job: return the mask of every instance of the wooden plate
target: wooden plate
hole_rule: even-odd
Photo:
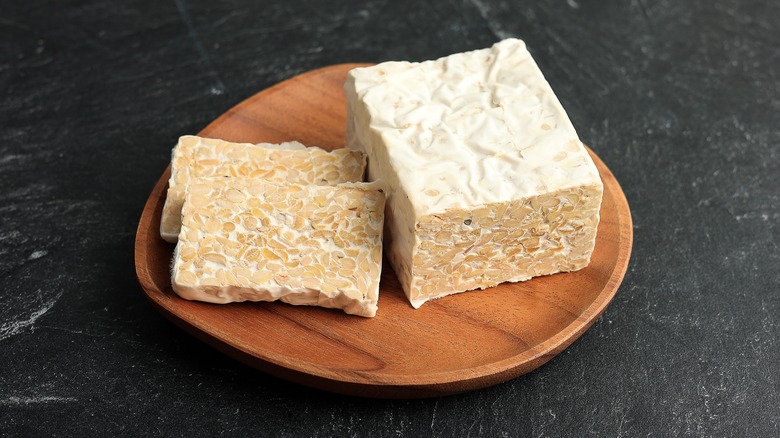
[[[405,398],[429,397],[469,391],[497,384],[536,369],[567,347],[595,322],[613,297],[626,271],[632,245],[632,225],[628,205],[620,186],[602,161],[591,152],[604,182],[604,195],[596,247],[589,267],[577,272],[553,275],[475,292],[469,292],[426,303],[417,311],[409,305],[389,264],[383,272],[378,315],[371,319],[346,315],[339,311],[274,303],[241,303],[218,305],[182,300],[171,290],[169,268],[173,247],[159,237],[160,214],[164,202],[170,169],[166,170],[151,193],[139,223],[135,246],[135,260],[138,279],[149,299],[161,313],[189,333],[230,356],[267,373],[305,385],[339,393],[372,397]],[[347,70],[361,65],[343,64],[308,72],[272,87],[237,105],[205,128],[199,135],[246,142],[277,142],[293,140],[330,149],[345,145],[346,106],[342,86]]]

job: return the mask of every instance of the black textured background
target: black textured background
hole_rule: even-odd
[[[392,1],[85,1],[4,0],[0,9],[0,414],[0,435],[149,435],[398,436],[402,435],[481,436],[780,436],[780,258],[778,230],[780,203],[780,2],[751,0],[681,1]],[[611,168],[626,191],[636,227],[632,261],[621,289],[603,317],[569,349],[535,372],[502,385],[464,395],[431,400],[403,401],[363,400],[319,392],[272,378],[224,357],[180,331],[152,309],[137,285],[133,264],[134,233],[145,199],[168,162],[171,147],[180,134],[194,133],[236,103],[273,84],[310,69],[343,62],[428,59],[487,46],[507,36],[523,37],[584,139]]]

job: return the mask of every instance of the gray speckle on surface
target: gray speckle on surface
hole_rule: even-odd
[[[668,0],[511,2],[490,0],[323,2],[211,2],[200,0],[112,2],[66,0],[53,9],[49,2],[9,0],[0,13],[0,229],[0,436],[146,435],[393,436],[780,436],[780,270],[780,81],[780,3],[755,0],[673,1]],[[263,375],[210,349],[166,321],[146,301],[134,276],[133,245],[137,222],[149,192],[165,168],[177,136],[195,132],[240,101],[265,88],[304,71],[336,63],[428,59],[488,46],[505,35],[523,38],[585,141],[608,165],[622,185],[632,209],[635,239],[631,263],[620,291],[601,319],[568,349],[541,368],[525,376],[485,390],[433,400],[363,400],[319,392]]]

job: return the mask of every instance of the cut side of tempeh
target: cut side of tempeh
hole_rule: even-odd
[[[204,138],[196,136],[182,136],[172,152],[171,173],[166,201],[162,212],[160,232],[162,239],[175,244],[178,237],[181,225],[181,210],[187,185],[195,178],[204,177],[236,177],[261,178],[271,181],[301,184],[332,185],[347,182],[358,182],[363,180],[366,162],[364,153],[341,148],[329,152],[317,147],[307,147],[297,142],[288,142],[277,145],[265,143],[257,144],[227,142],[223,140]]]
[[[234,178],[201,178],[191,183],[186,191],[182,216],[183,222],[179,240],[174,255],[172,282],[174,291],[183,298],[214,303],[279,300],[293,305],[309,305],[340,309],[349,314],[372,317],[376,314],[382,258],[382,239],[384,196],[376,184],[348,183],[332,186],[286,184],[282,185],[258,179]]]

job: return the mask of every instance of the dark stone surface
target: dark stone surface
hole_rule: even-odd
[[[401,1],[254,2],[185,0],[128,2],[7,0],[0,9],[0,429],[0,435],[147,435],[400,436],[562,436],[607,435],[780,436],[780,258],[778,228],[780,221],[780,3],[773,1],[594,1],[494,2],[486,0],[429,2]],[[133,241],[139,214],[179,135],[196,132],[233,105],[269,85],[314,68],[342,62],[432,58],[489,45],[506,36],[523,37],[585,140],[613,170],[628,196],[636,228],[633,257],[623,285],[603,317],[570,348],[534,373],[486,390],[435,400],[399,401],[364,400],[323,393],[268,377],[218,354],[167,322],[144,298],[134,276]]]

